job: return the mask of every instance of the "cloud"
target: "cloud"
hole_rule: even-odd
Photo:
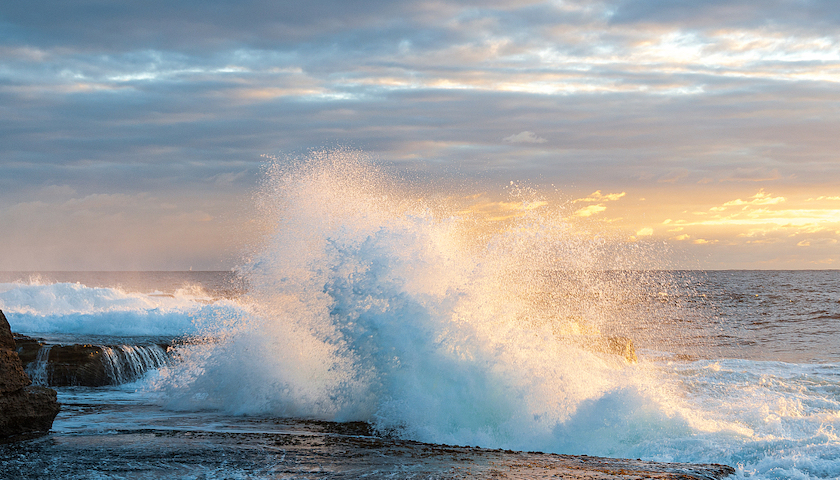
[[[599,204],[594,205],[590,205],[574,212],[572,216],[581,217],[589,217],[596,214],[600,213],[606,210],[606,206]]]
[[[38,193],[38,197],[43,199],[46,198],[64,198],[73,195],[77,193],[75,189],[67,185],[48,185],[48,186],[41,188]]]
[[[528,131],[524,131],[520,133],[503,138],[503,141],[509,143],[545,143],[547,140],[541,137],[537,136],[534,132]]]
[[[690,173],[688,170],[684,169],[683,170],[671,172],[664,175],[660,177],[657,181],[660,183],[675,183],[688,177]]]
[[[215,185],[220,186],[224,186],[233,184],[238,181],[246,177],[249,173],[246,169],[238,172],[229,172],[219,173],[209,178]]]
[[[823,205],[814,205],[813,199],[800,199],[792,200],[788,197],[776,196],[762,190],[744,200],[740,198],[724,202],[720,206],[712,207],[706,212],[696,212],[690,216],[667,222],[668,225],[674,225],[686,232],[672,239],[681,240],[694,237],[705,242],[720,241],[727,237],[731,238],[750,239],[749,243],[756,243],[758,239],[765,238],[761,242],[786,243],[793,247],[800,240],[792,240],[803,235],[829,235],[833,237],[840,229],[840,211],[827,199]]]
[[[613,193],[605,195],[601,194],[601,190],[597,190],[591,194],[587,197],[581,198],[574,200],[574,203],[583,202],[594,202],[615,201],[626,196],[626,192],[617,193]]]
[[[761,182],[776,180],[780,179],[781,175],[777,169],[768,169],[764,166],[759,168],[737,168],[723,179],[721,181],[738,181]]]
[[[729,207],[738,206],[745,210],[754,205],[773,205],[782,203],[786,201],[786,197],[774,197],[762,189],[746,201],[739,199],[726,202],[721,206],[711,208],[710,211],[718,212],[726,210]]]
[[[174,49],[193,50],[197,48],[216,48],[246,43],[265,45],[310,40],[331,31],[333,35],[350,30],[401,25],[399,13],[410,13],[405,2],[367,1],[350,6],[346,2],[323,0],[303,4],[262,0],[244,0],[235,5],[219,0],[210,0],[206,2],[171,2],[151,0],[143,5],[124,1],[109,2],[106,10],[97,2],[72,6],[56,0],[48,0],[25,8],[14,5],[5,5],[0,11],[5,21],[16,26],[30,37],[35,37],[48,44],[70,44],[96,49],[103,48],[110,49],[142,44],[167,50]],[[88,29],[93,22],[100,23],[101,29]]]
[[[647,23],[678,25],[687,28],[720,28],[727,27],[756,28],[783,25],[794,27],[829,28],[840,24],[840,16],[831,0],[810,0],[806,1],[788,0],[770,0],[757,4],[748,0],[715,0],[703,2],[685,2],[670,0],[651,0],[643,2],[628,0],[619,0],[610,2],[611,12],[610,21],[616,24]]]
[[[141,195],[177,206],[177,212],[205,212],[214,219],[232,215],[212,199],[246,197],[260,170],[261,153],[297,153],[329,145],[348,145],[373,153],[379,161],[429,178],[450,179],[452,172],[495,189],[510,177],[569,187],[578,192],[600,190],[575,202],[593,204],[574,212],[579,218],[599,214],[627,191],[650,199],[660,189],[704,183],[709,188],[771,182],[774,192],[800,191],[810,185],[840,185],[839,136],[840,41],[835,37],[840,15],[831,1],[772,0],[759,5],[745,0],[696,2],[618,0],[411,2],[277,2],[265,0],[190,2],[84,2],[80,4],[49,0],[32,4],[0,2],[1,38],[0,121],[0,208],[41,200],[55,206],[71,197],[80,201],[91,195]],[[687,198],[673,196],[686,204],[681,210],[706,212],[705,220],[733,226],[783,218],[777,205],[741,194],[741,204]],[[788,208],[823,226],[826,208],[798,204]],[[182,204],[187,199],[203,199],[188,208]],[[686,214],[686,223],[701,218]],[[141,214],[126,208],[125,216]]]

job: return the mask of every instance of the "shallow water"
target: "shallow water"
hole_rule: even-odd
[[[30,441],[0,446],[4,461],[0,465],[0,477],[21,479],[110,478],[152,479],[167,478],[291,478],[346,479],[422,478],[451,479],[495,478],[524,479],[557,478],[558,473],[569,479],[622,478],[633,472],[639,475],[673,474],[675,478],[719,478],[720,467],[677,464],[652,464],[637,461],[619,462],[594,458],[572,458],[553,455],[482,449],[474,447],[433,445],[376,436],[366,423],[342,423],[263,417],[234,417],[207,412],[164,412],[148,397],[125,386],[95,389],[77,388],[59,388],[63,408],[51,435]]]

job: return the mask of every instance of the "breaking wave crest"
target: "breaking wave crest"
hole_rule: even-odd
[[[345,421],[369,421],[378,431],[421,441],[549,451],[569,450],[574,436],[611,421],[616,427],[614,451],[672,432],[686,432],[694,422],[651,369],[587,347],[583,340],[621,329],[622,322],[647,320],[640,304],[647,294],[649,257],[641,247],[578,232],[540,198],[516,192],[502,202],[469,205],[464,199],[414,200],[409,187],[371,166],[355,152],[324,152],[300,161],[277,161],[268,166],[260,197],[261,215],[268,231],[264,243],[241,270],[251,287],[245,298],[252,313],[209,343],[180,349],[181,362],[163,371],[158,383],[169,395],[171,408],[213,408],[239,414],[268,414]],[[609,403],[610,413],[600,412]]]
[[[0,310],[5,312],[14,331],[27,334],[65,334],[131,336],[175,336],[206,334],[225,325],[219,318],[236,318],[244,314],[242,307],[234,301],[225,299],[211,299],[198,288],[182,288],[171,294],[132,292],[110,287],[89,287],[80,283],[49,283],[34,278],[31,282],[0,283]]]

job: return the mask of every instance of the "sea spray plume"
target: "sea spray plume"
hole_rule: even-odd
[[[643,422],[655,419],[667,424],[674,413],[650,398],[648,374],[620,358],[592,353],[563,337],[575,334],[595,334],[618,318],[613,311],[629,294],[612,301],[616,289],[630,291],[642,284],[631,273],[604,271],[605,258],[616,251],[609,241],[581,236],[552,209],[524,208],[491,231],[465,213],[444,215],[440,209],[402,195],[395,179],[369,164],[357,151],[318,152],[301,161],[269,163],[262,188],[261,216],[269,226],[264,242],[241,270],[250,287],[245,298],[251,314],[208,342],[183,348],[184,361],[165,372],[174,408],[218,408],[237,413],[258,413],[371,422],[378,431],[423,441],[552,451],[562,447],[571,431],[558,427],[570,421],[581,404],[610,395],[647,400]]]
[[[203,407],[227,409],[239,413],[271,412],[284,415],[336,419],[367,418],[372,412],[361,410],[366,389],[359,386],[358,373],[354,371],[352,355],[342,351],[342,340],[331,322],[329,311],[331,300],[323,290],[330,267],[325,243],[337,229],[350,236],[354,222],[344,221],[356,213],[351,198],[363,196],[367,181],[355,174],[353,182],[358,190],[350,192],[351,183],[339,181],[351,174],[349,163],[332,162],[331,169],[325,165],[332,157],[315,153],[309,162],[297,161],[287,164],[276,162],[268,164],[258,200],[260,221],[269,226],[264,243],[242,270],[251,288],[245,299],[252,309],[252,316],[210,341],[184,349],[182,368],[166,374],[178,376],[171,380],[176,389],[173,406],[192,409],[197,400]],[[190,396],[177,395],[180,388]],[[360,212],[377,212],[370,207]]]

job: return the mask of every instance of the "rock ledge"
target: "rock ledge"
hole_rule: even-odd
[[[24,371],[20,360],[15,350],[15,342],[8,322],[2,311],[0,311],[0,444],[25,439],[45,434],[49,431],[60,408],[55,390],[37,386],[31,386],[31,380]]]

